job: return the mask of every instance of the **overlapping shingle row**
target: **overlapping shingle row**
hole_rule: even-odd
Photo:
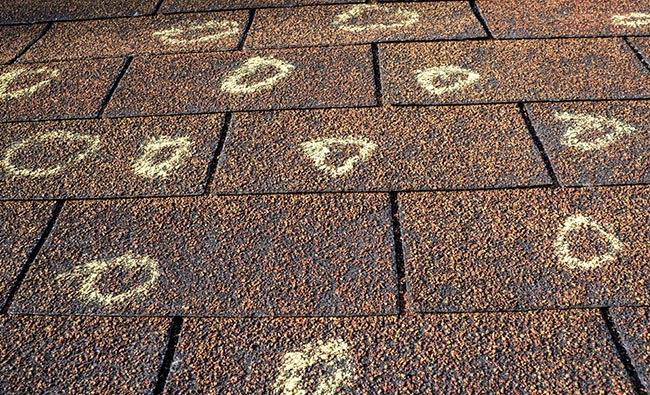
[[[0,393],[274,393],[278,394],[389,393],[603,393],[642,394],[650,384],[647,321],[649,217],[647,112],[650,3],[554,1],[543,4],[494,0],[364,3],[349,1],[221,0],[110,1],[90,6],[82,2],[0,4],[0,100],[0,200],[1,235],[0,256]]]

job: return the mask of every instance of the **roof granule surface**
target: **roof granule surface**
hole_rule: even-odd
[[[240,193],[413,190],[528,186],[550,184],[550,178],[516,105],[502,105],[441,108],[382,108],[268,112],[235,114],[215,173],[213,193]]]
[[[462,104],[531,101],[642,98],[650,97],[650,74],[622,38],[592,39],[477,41],[379,44],[381,76],[385,102],[395,104]]]
[[[650,12],[650,5],[647,1],[625,0],[608,1],[592,0],[557,0],[541,2],[535,2],[515,0],[478,0],[477,4],[488,25],[496,38],[511,38],[599,36],[650,34],[650,24],[646,23]]]
[[[41,0],[20,0],[20,2],[12,1],[6,1],[0,2],[0,24],[13,23],[29,23],[46,21],[61,20],[85,19],[122,16],[134,16],[152,13],[158,0],[107,0],[91,2],[84,0],[49,0],[45,3]]]
[[[31,42],[37,38],[44,28],[44,25],[40,24],[36,24],[32,25],[0,26],[0,64],[9,62],[28,46]]]
[[[263,110],[289,108],[308,108],[354,106],[367,106],[376,104],[370,47],[358,46],[354,47],[253,51],[211,54],[171,55],[136,58],[118,87],[105,113],[110,116],[193,113],[232,110]]]
[[[104,99],[115,79],[124,61],[123,59],[100,59],[83,61],[48,63],[16,64],[8,66],[0,66],[0,121],[11,121],[77,118],[90,118],[96,116]]]
[[[62,394],[66,393],[101,394],[113,393],[128,394],[143,394],[153,390],[165,347],[169,319],[148,319],[81,317],[54,317],[32,316],[27,317],[3,316],[0,321],[0,391],[4,394]]]
[[[644,308],[629,308],[612,308],[610,312],[621,341],[631,358],[631,362],[638,373],[641,381],[645,388],[650,387],[650,333],[647,326],[650,322],[650,309],[646,307]]]
[[[248,12],[244,11],[234,12],[189,14],[135,18],[124,18],[94,21],[55,23],[45,36],[40,40],[22,57],[21,61],[63,60],[100,57],[111,57],[138,54],[172,53],[176,52],[232,50],[236,49],[248,19]]]
[[[208,168],[219,139],[220,130],[223,124],[223,115],[193,116],[36,122],[5,124],[0,127],[3,132],[0,142],[0,199],[84,198],[150,196],[198,195],[204,192]]]
[[[144,315],[253,316],[391,314],[396,312],[397,276],[393,269],[392,234],[388,197],[384,195],[326,195],[282,196],[209,198],[91,202],[71,203],[65,206],[49,244],[44,248],[28,274],[11,308],[13,313]]]
[[[576,186],[632,184],[650,183],[650,137],[647,132],[649,125],[650,103],[643,101],[621,101],[619,102],[588,102],[555,104],[549,103],[527,105],[532,123],[549,156],[561,185]]]
[[[167,394],[228,393],[233,394],[272,393],[308,393],[351,394],[381,393],[386,394],[441,394],[487,393],[494,394],[533,393],[634,393],[597,310],[577,311],[546,311],[509,314],[468,314],[394,317],[359,317],[340,319],[272,319],[221,320],[187,319],[175,357],[177,362],[166,387]]]
[[[162,6],[162,11],[166,13],[179,12],[217,10],[234,9],[244,9],[266,7],[284,7],[317,4],[359,3],[364,0],[166,0]]]
[[[17,278],[33,249],[37,243],[52,213],[53,204],[48,202],[1,202],[0,207],[0,221],[2,225],[0,229],[0,258],[2,262],[0,266],[0,309],[4,306],[9,291]]]
[[[428,3],[370,4],[263,9],[256,12],[255,18],[246,42],[247,48],[289,47],[323,45],[338,45],[390,41],[427,40],[436,39],[460,39],[474,37],[485,37],[485,33],[478,20],[474,16],[468,3],[456,2],[430,2]]]
[[[647,226],[650,218],[648,186],[629,187],[540,190],[467,191],[463,192],[399,194],[409,303],[414,311],[433,312],[481,311],[638,305],[648,303],[649,283],[644,274],[648,272],[650,232]]]

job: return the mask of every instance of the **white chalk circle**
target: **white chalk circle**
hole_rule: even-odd
[[[563,145],[578,149],[582,151],[590,151],[604,148],[620,139],[633,134],[637,131],[636,128],[621,121],[600,116],[564,112],[560,113],[555,112],[555,118],[568,124],[566,131],[560,141]],[[598,137],[589,139],[589,130],[598,132]],[[611,131],[606,132],[607,128]]]
[[[223,91],[233,94],[247,94],[270,89],[282,80],[288,77],[295,68],[295,66],[285,61],[271,57],[252,57],[245,61],[240,67],[224,77],[221,87]],[[244,78],[252,76],[264,67],[271,67],[277,70],[274,75],[254,84],[246,84],[241,82]]]
[[[107,306],[116,303],[120,303],[141,295],[146,295],[151,288],[157,283],[160,273],[157,262],[148,256],[138,255],[128,253],[114,259],[104,260],[94,260],[80,266],[74,268],[72,272],[62,274],[56,277],[57,280],[72,281],[81,281],[81,285],[78,291],[79,297],[85,301],[100,304]],[[111,271],[118,269],[131,273],[145,272],[149,276],[147,280],[123,292],[114,294],[104,293],[99,289],[98,285],[105,276],[110,275]]]
[[[286,353],[281,362],[280,372],[274,384],[276,394],[283,395],[307,395],[303,381],[308,369],[315,365],[326,365],[334,371],[326,377],[320,380],[317,387],[310,395],[335,395],[340,386],[350,381],[354,377],[355,365],[349,354],[349,347],[342,339],[337,339],[326,342],[320,341],[306,344],[298,351]]]
[[[239,30],[239,23],[235,21],[225,20],[219,21],[208,21],[204,23],[193,23],[187,27],[177,26],[164,30],[154,32],[153,35],[165,43],[173,45],[183,45],[213,42],[223,38],[238,34]],[[182,38],[182,36],[194,35],[201,32],[208,33],[203,36],[195,38]]]
[[[132,169],[134,173],[143,177],[151,179],[156,179],[158,178],[167,179],[170,173],[181,168],[183,164],[191,155],[191,149],[193,142],[187,137],[178,137],[161,136],[157,137],[150,137],[143,143],[142,154],[132,162]],[[160,156],[166,150],[173,150],[165,159],[161,159]]]
[[[306,156],[313,160],[316,167],[326,173],[333,177],[341,176],[350,172],[357,163],[366,161],[371,157],[378,145],[364,138],[354,137],[348,137],[346,138],[325,138],[312,141],[304,142],[300,144]],[[327,164],[327,158],[332,152],[332,145],[352,145],[358,147],[358,153],[345,160],[343,164],[337,167]]]
[[[71,164],[82,161],[97,150],[100,145],[100,140],[98,136],[92,135],[83,135],[65,131],[54,131],[36,135],[23,140],[16,143],[7,149],[1,163],[5,171],[13,176],[37,178],[51,176],[59,173]],[[66,141],[72,143],[79,142],[85,144],[85,148],[80,150],[73,158],[64,163],[48,168],[28,168],[17,166],[14,162],[16,157],[23,151],[37,145],[43,145],[47,150],[47,145],[53,143],[58,140]]]
[[[597,268],[607,263],[614,262],[617,258],[617,254],[623,250],[624,246],[622,242],[613,234],[606,231],[606,229],[590,217],[577,214],[566,219],[554,242],[554,247],[559,263],[570,269],[576,269],[587,270]],[[587,230],[591,230],[596,232],[609,246],[608,250],[604,253],[593,257],[586,261],[572,255],[569,237],[572,233]]]
[[[48,67],[41,67],[37,69],[31,69],[24,67],[20,68],[0,74],[0,99],[16,99],[30,95],[51,83],[52,79],[59,76],[59,71]],[[44,78],[37,82],[27,87],[14,90],[10,90],[11,83],[21,76],[25,76],[27,75],[35,75],[33,76],[43,75]]]
[[[480,75],[472,70],[453,65],[447,65],[445,66],[437,66],[415,71],[418,84],[423,88],[429,92],[437,95],[441,95],[446,93],[460,90],[475,83],[480,79]]]
[[[370,30],[382,30],[405,27],[413,25],[419,22],[420,15],[414,11],[409,11],[398,8],[394,10],[391,8],[374,4],[359,4],[353,6],[347,11],[335,16],[332,25],[337,27],[342,30],[353,32],[362,32]],[[353,22],[357,19],[364,13],[367,12],[377,11],[378,10],[385,10],[388,17],[396,21],[387,24],[383,23],[377,23],[362,25],[358,25]]]
[[[622,15],[615,15],[611,17],[612,23],[617,26],[642,27],[640,26],[650,25],[650,14],[644,13],[639,13],[635,12]]]

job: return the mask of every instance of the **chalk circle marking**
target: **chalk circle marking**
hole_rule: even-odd
[[[282,80],[288,77],[295,68],[295,66],[285,61],[271,57],[252,57],[247,60],[239,67],[224,77],[221,87],[222,91],[233,94],[248,94],[270,89]],[[249,85],[242,83],[242,79],[253,75],[264,67],[272,67],[276,69],[276,74],[262,81]]]
[[[3,73],[0,77],[0,99],[17,99],[26,96],[30,96],[40,89],[50,84],[53,78],[59,77],[59,70],[43,67],[33,70],[23,67]],[[9,89],[12,82],[22,75],[40,75],[42,74],[46,75],[46,78],[28,87],[11,91]]]
[[[568,124],[566,131],[561,139],[561,143],[566,146],[578,149],[585,152],[604,148],[624,137],[632,135],[637,131],[636,128],[621,121],[600,116],[594,116],[586,114],[582,114],[563,112],[561,113],[555,112],[555,118]],[[612,131],[591,140],[586,140],[582,137],[587,130],[594,130],[603,131],[607,128],[611,128]]]
[[[480,79],[480,75],[472,70],[453,65],[445,65],[443,66],[438,66],[421,69],[415,71],[418,84],[427,91],[436,95],[442,95],[446,93],[460,90],[475,83]],[[440,85],[440,83],[446,84],[448,85]]]
[[[157,137],[151,137],[144,141],[141,155],[134,160],[132,164],[132,169],[134,173],[143,177],[151,179],[167,179],[172,171],[178,170],[191,155],[191,148],[194,144],[189,138],[184,136],[180,137],[159,136]],[[173,149],[173,153],[164,160],[157,160],[158,155],[166,149]]]
[[[353,32],[362,32],[370,30],[383,30],[409,26],[419,23],[420,14],[414,11],[409,11],[399,8],[395,10],[393,16],[399,20],[389,24],[379,23],[360,25],[356,25],[350,22],[359,17],[365,12],[378,10],[385,7],[374,4],[359,4],[353,6],[347,11],[335,16],[332,25],[337,27],[342,30]]]
[[[223,38],[238,34],[239,30],[239,23],[235,21],[225,20],[219,21],[208,21],[204,23],[193,23],[187,27],[177,26],[167,29],[154,32],[153,36],[157,37],[162,41],[168,44],[175,45],[183,45],[213,42]],[[180,36],[190,33],[200,32],[207,31],[208,35],[191,39],[185,39]]]
[[[100,145],[100,140],[98,136],[77,134],[67,131],[54,131],[41,134],[23,140],[16,143],[7,149],[1,163],[6,172],[14,176],[37,178],[50,176],[58,174],[73,162],[79,162],[85,160],[88,156],[97,151]],[[66,140],[70,142],[81,142],[87,144],[87,147],[79,152],[74,159],[63,165],[59,165],[49,168],[34,168],[32,169],[19,167],[14,164],[14,160],[18,153],[34,144],[51,142],[57,140]]]
[[[650,25],[650,14],[634,12],[622,15],[614,15],[611,17],[612,23],[617,26],[642,27],[640,26]]]
[[[147,256],[128,253],[114,259],[104,260],[94,260],[77,267],[71,272],[62,274],[56,277],[57,280],[72,281],[81,280],[81,285],[78,292],[79,297],[87,301],[107,306],[126,301],[140,295],[145,295],[157,282],[160,276],[160,272],[156,261]],[[130,271],[144,270],[148,272],[149,277],[147,281],[128,290],[117,294],[106,294],[101,292],[97,285],[98,281],[104,276],[117,268]]]
[[[341,339],[337,339],[326,342],[320,341],[303,345],[299,351],[289,352],[284,355],[281,361],[280,372],[274,384],[276,394],[283,395],[308,395],[303,382],[304,376],[309,368],[315,365],[327,365],[333,369],[333,373],[326,378],[320,380],[316,389],[310,395],[335,395],[339,387],[354,378],[355,365],[349,354],[349,345]]]
[[[326,138],[305,142],[300,144],[306,156],[312,159],[317,168],[333,177],[338,177],[349,173],[357,163],[366,161],[372,156],[378,145],[364,138],[354,137],[351,136],[346,138]],[[330,146],[337,145],[355,145],[359,147],[359,153],[345,160],[344,164],[337,167],[327,164],[327,157],[332,153]]]
[[[624,248],[624,244],[613,234],[609,232],[592,218],[588,216],[577,214],[566,219],[554,243],[554,247],[559,263],[570,269],[577,269],[586,270],[598,268],[605,264],[616,261],[618,255]],[[572,255],[569,239],[569,235],[574,232],[588,229],[595,231],[606,241],[609,246],[608,251],[603,254],[595,256],[586,261]]]

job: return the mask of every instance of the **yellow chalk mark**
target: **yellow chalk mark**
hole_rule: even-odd
[[[107,306],[116,303],[120,303],[140,295],[146,295],[150,289],[156,284],[160,275],[157,262],[147,256],[142,256],[129,253],[110,260],[94,260],[77,267],[71,272],[59,275],[55,279],[66,281],[76,281],[81,280],[81,286],[78,292],[80,298],[89,302],[101,304]],[[137,273],[142,270],[148,272],[149,279],[143,283],[133,287],[126,291],[115,294],[106,294],[101,292],[97,285],[102,279],[102,277],[117,269],[119,269],[133,273]]]
[[[597,268],[605,264],[615,261],[619,252],[623,250],[624,246],[622,242],[613,234],[606,231],[603,227],[590,217],[577,214],[566,219],[563,226],[559,231],[558,235],[554,243],[554,247],[559,263],[570,269],[580,269],[585,270]],[[598,233],[609,245],[609,250],[603,254],[594,257],[587,261],[577,258],[572,255],[569,239],[569,234],[582,230],[588,230],[590,229]]]
[[[187,137],[177,137],[161,136],[159,137],[151,137],[144,142],[142,155],[135,159],[132,164],[132,168],[135,173],[143,177],[153,179],[160,178],[164,179],[168,177],[170,173],[180,168],[185,160],[191,156],[190,149],[194,143]],[[169,149],[173,149],[172,154],[163,161],[158,158],[163,151]]]
[[[1,163],[6,172],[15,176],[38,178],[50,176],[59,173],[72,163],[82,161],[98,149],[100,145],[100,140],[98,136],[77,134],[66,131],[53,131],[46,133],[37,135],[18,142],[13,145],[6,151]],[[56,140],[66,140],[72,142],[78,141],[87,144],[87,147],[79,152],[74,158],[67,163],[49,168],[22,168],[14,164],[15,157],[23,150],[35,144],[44,144],[47,148],[47,143]]]
[[[480,75],[472,70],[453,65],[437,66],[420,70],[416,70],[416,78],[419,85],[429,92],[437,95],[441,95],[449,92],[461,90],[467,86],[475,83],[480,79]]]
[[[298,351],[286,353],[281,362],[280,373],[274,384],[275,392],[280,395],[307,395],[303,381],[309,367],[316,365],[326,365],[332,368],[333,373],[320,380],[315,391],[310,393],[314,395],[334,395],[339,387],[353,378],[355,367],[352,359],[349,354],[349,346],[342,339],[337,339],[326,342],[320,341],[306,344]]]
[[[25,67],[23,67],[3,73],[0,77],[0,99],[16,99],[33,94],[40,89],[51,83],[51,78],[59,77],[59,71],[55,69],[51,69],[47,67],[43,67],[33,70],[31,70]],[[45,74],[50,77],[48,79],[44,79],[28,87],[11,91],[9,89],[12,82],[22,75],[39,75],[41,74]]]
[[[600,116],[593,116],[586,114],[574,114],[566,112],[559,113],[555,112],[555,118],[569,124],[569,125],[561,140],[562,144],[585,151],[595,150],[604,148],[623,137],[631,135],[636,132],[636,128],[621,121]],[[590,136],[584,136],[585,132],[590,130],[599,131],[599,136],[589,141],[583,138]],[[608,128],[612,128],[611,132],[602,134]]]
[[[174,45],[182,45],[195,44],[209,42],[213,42],[226,37],[238,34],[239,30],[239,23],[235,21],[225,20],[219,21],[208,21],[204,23],[193,23],[187,27],[177,26],[164,30],[154,32],[153,36],[157,37],[163,42]],[[180,36],[202,31],[206,31],[210,34],[200,37],[191,39],[183,38]]]
[[[254,93],[262,90],[266,90],[270,89],[279,82],[287,77],[296,67],[291,64],[282,60],[276,59],[273,57],[253,57],[245,61],[242,66],[232,72],[228,75],[224,77],[221,87],[223,91],[234,94],[241,94]],[[249,85],[242,83],[242,79],[253,75],[264,67],[272,67],[278,70],[276,74],[262,81]]]
[[[333,177],[337,177],[345,174],[351,171],[357,163],[365,161],[371,157],[377,147],[375,143],[362,138],[354,137],[349,137],[345,138],[325,138],[307,142],[304,142],[300,144],[304,152],[309,158],[313,160],[316,167]],[[349,158],[339,167],[331,166],[326,163],[328,157],[332,152],[330,145],[355,145],[359,147],[359,153]]]
[[[620,15],[615,15],[611,17],[612,22],[614,25],[621,26],[639,27],[644,26],[650,24],[650,14],[633,12],[628,14]]]
[[[404,27],[413,25],[419,22],[420,15],[414,11],[409,11],[399,8],[392,13],[388,13],[392,9],[374,4],[359,4],[353,6],[347,11],[335,16],[332,25],[337,27],[342,30],[354,32],[361,32],[369,30],[383,30]],[[381,10],[386,10],[389,17],[396,19],[396,21],[390,24],[378,23],[362,25],[356,25],[352,22],[366,12]]]

